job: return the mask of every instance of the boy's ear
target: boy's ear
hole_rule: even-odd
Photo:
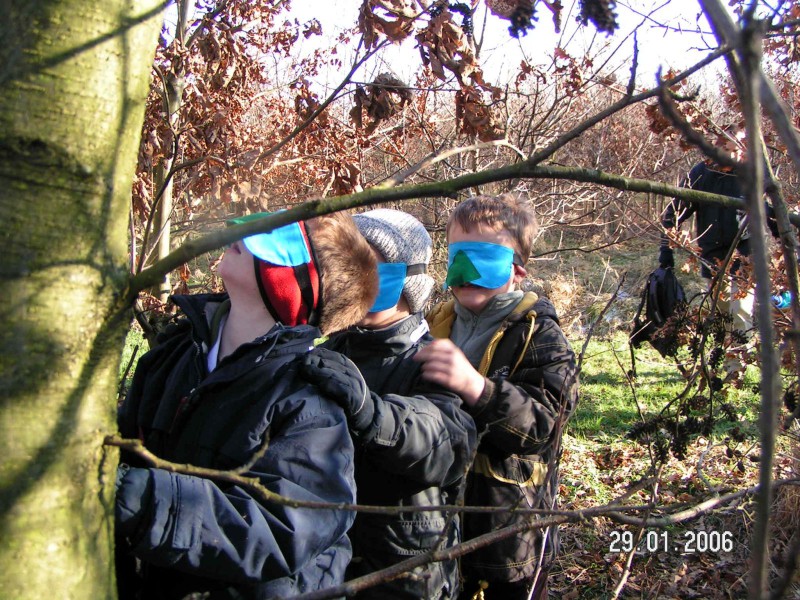
[[[519,265],[513,264],[513,281],[516,285],[527,277],[527,272],[525,267]]]

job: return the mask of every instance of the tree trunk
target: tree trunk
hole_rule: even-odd
[[[157,216],[156,220],[158,236],[156,261],[164,258],[170,253],[171,245],[171,218],[173,207],[173,179],[169,174],[174,160],[169,157],[156,170],[156,189],[164,189],[157,207]],[[167,303],[172,288],[170,275],[168,272],[153,293],[163,305]],[[171,177],[166,181],[167,176]]]
[[[119,300],[127,283],[126,252],[128,207],[150,70],[163,8],[159,0],[33,0],[6,4],[0,27],[0,225],[0,284],[4,298],[0,312],[0,540],[0,587],[5,598],[115,598],[113,551],[113,501],[116,455],[103,447],[104,436],[115,431],[115,395],[121,346],[130,316]]]

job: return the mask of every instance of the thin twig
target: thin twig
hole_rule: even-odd
[[[365,52],[364,56],[354,61],[349,72],[345,76],[340,83],[317,108],[312,111],[310,115],[294,128],[287,136],[277,143],[260,154],[253,163],[256,164],[262,160],[278,152],[310,125],[337,97],[347,84],[351,82],[351,78],[360,67],[370,58],[390,42],[387,40],[383,40],[373,48]],[[363,42],[363,38],[356,51],[359,51]]]
[[[300,500],[285,497],[271,491],[264,486],[258,477],[243,474],[259,459],[257,455],[245,465],[232,470],[223,471],[182,463],[176,463],[160,458],[148,450],[140,440],[123,438],[115,435],[105,437],[104,445],[117,447],[138,457],[152,467],[175,473],[188,475],[240,486],[248,489],[264,501],[297,508],[345,510],[379,514],[400,514],[408,512],[410,507],[406,506],[385,506]],[[477,506],[431,505],[413,507],[413,512],[476,513],[507,513],[512,510],[517,513],[536,517],[563,516],[571,512],[540,509],[520,508],[516,506]],[[624,510],[633,511],[645,510],[645,506],[627,506]],[[259,450],[263,453],[266,449],[266,441]],[[613,510],[617,510],[621,507],[617,506]]]

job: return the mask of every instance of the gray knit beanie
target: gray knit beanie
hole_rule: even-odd
[[[432,241],[426,229],[416,218],[402,211],[390,209],[376,209],[352,216],[361,233],[366,239],[382,256],[386,262],[395,263],[401,262],[410,265],[423,265],[427,268],[432,255]],[[433,290],[435,283],[433,278],[426,273],[420,273],[406,277],[403,291],[412,313],[419,312],[423,310]]]

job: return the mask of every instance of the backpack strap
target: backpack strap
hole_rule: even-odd
[[[523,297],[514,309],[510,315],[510,316],[515,315],[526,313],[532,309],[535,304],[539,299],[539,297],[535,292],[529,291],[524,293]]]
[[[510,375],[514,373],[521,363],[530,344],[533,334],[536,312],[533,307],[538,300],[538,295],[533,292],[526,292],[523,297],[517,305],[503,322],[493,335],[481,360],[478,370],[483,376],[487,376],[488,370],[498,345],[512,321],[512,317],[524,315],[529,322],[529,327],[525,342],[515,363],[509,374]]]
[[[530,310],[526,316],[526,318],[529,322],[528,334],[527,334],[525,342],[516,362],[508,375],[513,375],[521,363],[529,346],[530,346],[535,325],[535,319],[537,315],[535,310]]]
[[[657,274],[658,270],[650,277],[649,286],[649,294],[648,319],[649,317],[658,328],[665,323],[666,318],[661,302],[661,298],[658,292],[658,288],[660,281],[660,274]],[[661,279],[666,279],[666,269],[665,274]],[[665,284],[665,280],[661,283]]]

